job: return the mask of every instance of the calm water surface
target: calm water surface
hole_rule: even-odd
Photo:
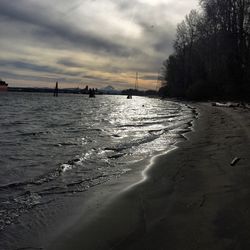
[[[35,207],[42,205],[66,194],[81,192],[131,171],[131,165],[153,155],[158,152],[170,149],[180,138],[180,133],[185,132],[193,118],[193,111],[185,105],[180,103],[143,97],[135,97],[129,100],[124,96],[98,96],[94,99],[79,95],[62,95],[54,99],[50,94],[26,93],[0,93],[0,100],[0,230],[5,230],[9,225],[17,223],[20,216]]]

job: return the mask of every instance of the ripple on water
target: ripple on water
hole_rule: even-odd
[[[1,161],[0,192],[0,230],[16,222],[18,217],[36,206],[42,206],[66,194],[72,194],[85,191],[94,186],[131,171],[131,163],[137,162],[172,147],[174,143],[180,140],[180,134],[189,131],[190,121],[194,118],[195,112],[187,106],[180,103],[157,99],[138,97],[129,100],[124,96],[100,96],[90,101],[86,96],[78,95],[66,95],[56,100],[49,95],[43,94],[31,95],[27,93],[19,94],[11,93],[0,99],[0,106],[5,104],[5,109],[1,110],[3,119],[0,120],[0,157]]]

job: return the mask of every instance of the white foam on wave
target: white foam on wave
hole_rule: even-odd
[[[62,164],[61,167],[62,172],[65,172],[72,169],[73,166],[69,164]]]
[[[156,159],[161,156],[164,155],[165,155],[177,149],[177,146],[172,146],[169,150],[162,152],[156,155],[151,158],[150,159],[149,163],[141,173],[141,180],[137,181],[139,182],[134,183],[131,185],[125,188],[123,191],[127,191],[144,182],[148,179],[148,173],[149,169],[151,169],[155,163]]]

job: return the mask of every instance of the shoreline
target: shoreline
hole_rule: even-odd
[[[117,196],[101,209],[86,223],[86,219],[80,219],[70,230],[68,235],[61,236],[46,249],[191,249],[247,249],[250,243],[250,238],[248,218],[248,207],[249,203],[247,195],[250,189],[248,178],[250,174],[248,167],[248,149],[250,145],[250,134],[249,130],[250,116],[247,111],[212,107],[208,104],[193,105],[199,110],[200,118],[195,125],[195,132],[186,135],[190,140],[178,143],[178,149],[155,159],[154,166],[147,170],[147,180],[122,193]],[[240,160],[235,167],[230,166],[231,161],[236,155]]]
[[[79,231],[83,224],[86,229],[98,215],[102,213],[118,199],[126,193],[131,191],[138,186],[146,182],[149,177],[148,173],[150,169],[154,167],[155,163],[159,157],[165,156],[174,151],[178,149],[178,145],[187,140],[186,134],[193,132],[194,128],[194,124],[199,115],[196,109],[188,104],[184,103],[184,105],[188,107],[193,114],[191,118],[190,116],[190,121],[184,124],[183,127],[178,134],[179,139],[172,145],[171,145],[169,149],[165,149],[164,151],[160,151],[147,158],[143,160],[138,163],[132,164],[136,167],[131,167],[132,171],[126,174],[121,176],[115,180],[110,180],[106,183],[103,183],[100,187],[99,185],[88,191],[83,195],[84,199],[82,197],[81,199],[84,203],[83,210],[79,213],[78,220],[83,220],[79,224],[77,220],[75,223],[70,222],[71,226],[68,226],[66,230],[62,230],[60,234],[57,235],[57,239],[47,246],[45,246],[45,249],[64,249],[64,243],[61,246],[61,236],[65,237],[69,239],[73,236],[72,231],[76,232]],[[91,209],[86,209],[86,203],[89,208]],[[82,209],[79,207],[80,211]],[[59,243],[59,246],[56,245]]]
[[[147,172],[149,167],[154,164],[154,159],[163,154],[166,154],[167,149],[165,149],[151,154],[141,161],[129,164],[130,171],[123,175],[112,178],[100,185],[92,187],[85,192],[67,194],[61,197],[56,197],[55,203],[52,196],[51,203],[49,202],[36,207],[36,206],[27,213],[22,214],[18,219],[17,223],[13,223],[5,229],[0,237],[0,248],[11,250],[17,248],[40,248],[45,249],[52,241],[59,239],[62,235],[67,234],[72,235],[71,230],[75,228],[79,221],[86,225],[92,221],[90,220],[100,213],[115,200],[122,193],[128,188],[138,185],[144,181],[143,173]],[[188,119],[183,118],[186,122],[181,125],[174,133],[176,136],[172,144],[169,144],[171,149],[177,142],[184,140],[183,133],[190,130],[192,124],[191,120],[194,120],[191,110],[186,113],[191,114]],[[181,102],[181,105],[189,106],[186,104]]]
[[[162,157],[164,158],[178,150],[182,143],[189,140],[188,134],[195,132],[195,123],[199,116],[198,108],[191,106],[194,104],[184,103],[191,111],[193,115],[190,121],[185,124],[185,125],[178,134],[180,139],[173,144],[170,148],[159,152],[144,160],[139,163],[135,163],[136,167],[128,174],[120,176],[117,180],[111,180],[106,183],[103,183],[100,187],[99,185],[90,190],[85,194],[83,194],[84,199],[80,199],[86,203],[88,208],[84,205],[81,215],[78,214],[78,221],[75,219],[75,223],[69,222],[69,226],[65,229],[64,229],[46,245],[44,249],[51,250],[62,249],[71,249],[72,245],[72,241],[77,242],[78,235],[76,236],[82,228],[87,229],[94,221],[94,226],[100,215],[105,214],[110,207],[125,195],[131,192],[139,186],[144,184],[150,177],[150,171],[157,165],[157,161]],[[74,244],[74,249],[89,249],[105,249],[105,247],[98,244],[98,246],[92,245],[93,241],[88,247]],[[104,186],[104,192],[100,191]],[[106,249],[110,249],[108,245]],[[84,217],[88,215],[88,218]],[[63,242],[61,240],[63,236]]]

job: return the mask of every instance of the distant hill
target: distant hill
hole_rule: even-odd
[[[112,86],[108,85],[110,86],[103,87],[105,88],[100,88],[99,91],[105,94],[121,94],[121,91],[116,89]]]

